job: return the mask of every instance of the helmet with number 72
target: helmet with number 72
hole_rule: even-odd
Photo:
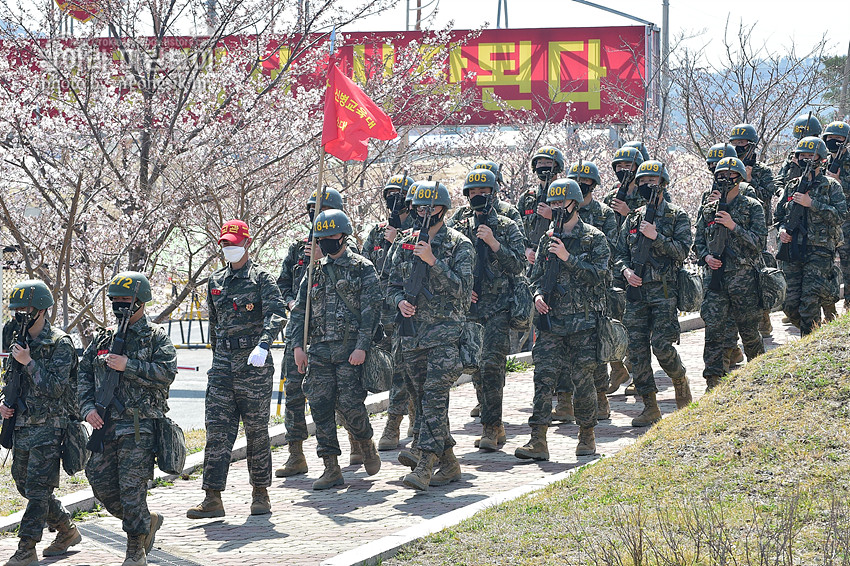
[[[150,282],[144,274],[134,271],[125,271],[115,275],[110,282],[107,291],[107,296],[112,297],[131,297],[135,294],[138,301],[144,303],[150,301],[152,297]],[[136,290],[138,284],[138,292]]]

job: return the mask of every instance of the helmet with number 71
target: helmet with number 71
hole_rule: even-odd
[[[418,184],[412,202],[412,206],[436,206],[441,205],[447,208],[451,208],[452,204],[448,189],[441,183],[434,181],[423,181]]]
[[[9,309],[24,308],[31,305],[35,310],[40,310],[47,309],[55,303],[52,294],[46,284],[40,280],[26,280],[15,285],[12,290],[9,299]]]
[[[572,179],[559,179],[550,184],[547,195],[546,202],[550,203],[568,200],[574,200],[580,203],[584,200],[584,196],[577,182]]]
[[[669,175],[664,164],[662,162],[655,160],[650,160],[642,163],[635,176],[635,181],[636,181],[643,177],[650,176],[660,176],[661,180],[661,185],[665,185],[669,183]]]
[[[828,151],[825,142],[820,138],[813,136],[808,136],[799,140],[795,149],[795,155],[802,153],[815,153],[819,159],[826,159],[828,155]]]
[[[112,297],[131,297],[135,294],[138,301],[145,303],[151,300],[152,296],[150,282],[144,274],[134,271],[125,271],[115,275],[110,282],[107,291],[107,296]],[[138,284],[138,292],[136,290]]]
[[[349,219],[343,211],[334,209],[320,212],[316,219],[314,230],[314,234],[316,238],[321,238],[336,235],[341,233],[348,235],[352,234],[353,230]]]

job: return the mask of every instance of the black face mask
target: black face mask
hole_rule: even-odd
[[[825,145],[830,153],[836,153],[839,149],[843,142],[839,140],[835,139],[825,140]]]
[[[584,183],[579,183],[579,186],[583,195],[586,197],[588,194],[592,192],[596,185],[595,183],[588,184]]]
[[[638,193],[644,200],[649,201],[651,200],[653,192],[660,189],[659,185],[650,184],[638,185]]]
[[[30,317],[28,313],[22,312],[15,312],[15,320],[18,325],[26,323],[26,331],[33,327],[36,322],[37,316]]]
[[[563,222],[566,223],[570,221],[573,217],[578,209],[578,205],[573,205],[571,209],[564,207],[562,210],[563,218]]]
[[[631,172],[630,171],[625,169],[621,169],[614,172],[619,182],[622,183],[626,181],[627,177],[629,177]]]
[[[482,212],[486,210],[489,206],[492,195],[484,194],[482,195],[477,195],[470,198],[470,205],[472,209],[477,212]]]
[[[387,209],[391,211],[395,210],[397,205],[401,210],[404,202],[399,202],[401,197],[400,193],[396,192],[390,192],[385,195],[385,201]]]
[[[753,166],[756,160],[756,156],[753,145],[749,143],[744,146],[735,146],[737,157],[743,161],[745,165]]]
[[[122,320],[129,312],[129,316],[132,316],[139,308],[131,308],[131,304],[127,302],[112,302],[112,308],[113,312],[117,319]]]
[[[715,180],[717,189],[722,193],[726,193],[733,188],[734,188],[737,183],[736,180],[731,179],[726,177],[717,177]]]
[[[551,177],[550,171],[554,170],[552,166],[535,166],[535,172],[538,177],[541,181],[545,181]]]
[[[334,255],[338,253],[342,248],[345,238],[345,237],[339,239],[327,238],[322,239],[318,242],[323,255],[328,256]]]

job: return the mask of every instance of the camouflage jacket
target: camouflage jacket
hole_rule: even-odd
[[[313,274],[309,327],[309,338],[312,349],[322,343],[338,341],[351,343],[351,350],[358,349],[369,351],[376,327],[380,320],[382,304],[382,296],[373,264],[369,260],[347,249],[336,260],[327,256],[320,259]],[[296,306],[292,313],[292,331],[289,337],[294,347],[303,347],[303,341],[308,285],[307,278],[302,278]],[[359,313],[353,312],[346,303],[346,298],[353,309],[359,309]],[[334,285],[332,274],[335,274],[336,284]]]
[[[758,199],[762,204],[765,214],[767,224],[773,225],[772,212],[772,200],[776,192],[776,188],[773,175],[769,168],[764,164],[758,161],[752,168],[749,184],[756,193]]]
[[[658,237],[651,243],[650,250],[650,261],[646,264],[643,278],[644,283],[666,281],[675,285],[677,278],[677,271],[686,259],[692,244],[691,222],[686,213],[676,205],[663,200],[655,217],[655,224]],[[640,234],[639,227],[643,220],[646,209],[644,205],[629,215],[621,228],[615,252],[616,269],[619,274],[627,268],[632,268],[632,254],[636,249]]]
[[[761,203],[757,193],[749,183],[742,181],[739,185],[739,190],[740,194],[751,198],[755,199]],[[706,205],[711,194],[715,189],[713,185],[712,187],[704,191],[701,196],[701,206]]]
[[[725,252],[721,258],[726,275],[741,270],[752,274],[752,268],[760,266],[762,261],[761,253],[767,238],[767,228],[761,203],[754,198],[740,194],[729,204],[728,211],[736,224],[735,230],[730,231],[715,221],[719,203],[718,201],[703,205],[699,211],[693,248],[701,264],[705,263],[706,256],[711,255],[709,245],[720,229],[728,231],[728,237]]]
[[[485,277],[481,284],[481,291],[477,304],[476,319],[485,319],[496,313],[510,308],[514,278],[522,272],[527,264],[524,252],[525,241],[513,220],[500,214],[495,214],[487,221],[500,245],[499,252],[494,252],[486,245],[486,260],[493,277],[489,279]],[[474,213],[468,205],[459,208],[452,218],[451,226],[469,239],[475,248],[478,241],[476,234]],[[482,261],[475,252],[475,262]]]
[[[589,224],[602,231],[612,250],[616,244],[618,232],[618,226],[616,218],[617,214],[609,206],[592,198],[589,204],[579,207],[579,215],[582,222]]]
[[[132,434],[135,430],[134,418],[143,419],[161,418],[169,409],[167,404],[168,392],[176,374],[176,351],[166,330],[161,326],[150,322],[146,314],[128,328],[125,345],[125,355],[129,358],[125,370],[120,378],[116,396],[126,409],[119,415],[113,404],[109,409],[116,426],[116,435]],[[105,360],[112,344],[115,328],[98,329],[92,341],[86,349],[80,362],[78,378],[78,400],[80,415],[84,417],[95,408],[95,395],[109,371]]]
[[[529,247],[526,235],[525,226],[523,222],[523,218],[516,206],[510,203],[497,198],[494,207],[496,214],[507,217],[514,222],[519,230],[524,242],[524,246]],[[446,221],[446,226],[453,226],[462,215],[464,207],[456,208],[452,215]]]
[[[32,359],[22,370],[22,385],[27,411],[16,418],[16,428],[46,425],[52,428],[65,428],[70,420],[77,420],[77,355],[71,339],[65,332],[52,326],[49,321],[45,321],[44,327],[37,337],[31,338],[27,332],[27,341]],[[8,352],[13,339],[11,334],[4,337],[3,349]],[[6,371],[8,371],[11,357],[5,359]]]
[[[833,253],[835,249],[841,242],[841,226],[844,221],[847,211],[847,204],[841,183],[820,173],[812,181],[808,193],[812,200],[811,207],[805,210],[805,214],[807,230],[806,239],[808,247],[822,248],[825,253]],[[800,206],[794,204],[791,199],[803,177],[798,177],[787,184],[776,208],[774,216],[779,227],[784,228],[792,206]]]
[[[417,310],[412,318],[417,330],[417,337],[401,337],[402,349],[433,347],[459,338],[462,323],[465,319],[470,304],[473,281],[474,249],[470,241],[459,232],[443,225],[431,239],[431,248],[436,260],[435,265],[427,268],[425,287],[434,295],[429,300],[423,292],[416,298]],[[418,232],[414,231],[407,235],[393,246],[389,267],[390,275],[387,301],[396,307],[406,297],[404,290],[405,283],[412,274],[414,261],[421,261],[412,254],[418,237]]]
[[[279,332],[282,324],[286,321],[285,308],[279,287],[271,275],[249,259],[244,266],[234,272],[229,265],[215,271],[210,277],[208,284],[207,299],[209,311],[209,335],[211,347],[215,353],[218,340],[246,337],[250,343],[247,348],[252,349],[261,342],[272,343]]]
[[[385,264],[386,260],[389,256],[391,244],[385,238],[385,234],[389,224],[387,220],[373,225],[364,239],[362,256],[369,260],[374,265],[375,269],[379,276],[382,292],[386,291],[387,282],[389,277]],[[397,240],[403,232],[413,227],[414,217],[412,214],[408,214],[402,221],[402,227],[396,236]]]
[[[561,267],[558,279],[563,291],[555,290],[545,299],[551,310],[549,315],[553,334],[564,335],[595,327],[597,322],[597,315],[606,309],[606,291],[611,285],[611,271],[609,266],[611,251],[606,238],[602,231],[584,222],[579,219],[570,234],[562,240],[570,255],[566,263],[548,250],[552,234],[551,230],[542,237],[537,250],[537,260],[534,264],[530,276],[532,296],[543,295],[542,285],[544,276],[551,262],[559,262]],[[535,308],[535,320],[540,317]]]
[[[850,156],[844,158],[843,166],[838,171],[839,178],[845,198],[847,210],[850,212]],[[846,214],[844,219],[843,226],[846,228],[850,228],[850,214]],[[833,159],[831,155],[827,163],[831,164]]]
[[[537,204],[546,202],[545,187],[542,181],[537,187],[528,189],[521,194],[518,200],[517,207],[523,226],[526,242],[526,246],[536,250],[539,238],[535,242],[535,229],[542,236],[549,224],[549,220],[538,215],[537,212]],[[552,181],[557,180],[553,177]]]
[[[786,185],[793,179],[798,177],[802,174],[802,170],[796,162],[792,161],[796,153],[792,150],[787,155],[775,179],[775,185],[777,194],[781,195],[784,191]]]
[[[287,305],[296,299],[302,278],[306,272],[309,265],[308,259],[305,253],[307,242],[307,238],[302,238],[297,240],[290,244],[285,257],[282,263],[281,273],[278,277],[277,282],[284,304]]]

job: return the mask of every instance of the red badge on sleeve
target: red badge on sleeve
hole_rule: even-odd
[[[402,248],[406,250],[413,250],[415,249],[415,245],[411,243],[404,243],[406,244],[402,244]]]
[[[211,294],[215,296],[221,295],[221,290],[219,289],[211,289]]]
[[[109,350],[107,349],[100,349],[102,350],[98,350],[97,353],[98,356],[105,355],[109,353]]]

